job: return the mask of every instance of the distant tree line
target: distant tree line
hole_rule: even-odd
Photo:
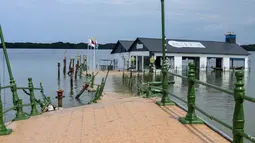
[[[6,42],[7,49],[8,48],[25,49],[83,49],[87,48],[87,43],[80,43],[76,44],[72,43],[57,42],[53,43],[35,43],[27,42],[23,43],[19,42],[12,43]],[[115,43],[108,43],[106,44],[101,44],[99,45],[99,49],[113,49],[115,45]],[[245,50],[250,51],[255,51],[255,44],[252,44],[248,45],[241,45]],[[0,48],[2,48],[2,44],[1,43]]]
[[[245,50],[250,51],[255,51],[255,44],[251,44],[247,45],[241,45],[241,48],[242,46]]]
[[[12,43],[7,42],[5,43],[7,48],[26,49],[83,49],[87,48],[88,43],[77,43],[79,44],[69,43],[58,42],[52,43],[32,43],[28,42],[22,43],[20,42]],[[113,49],[115,45],[115,43],[109,43],[105,44],[99,44],[99,49]],[[2,48],[2,44],[1,43],[0,48]]]

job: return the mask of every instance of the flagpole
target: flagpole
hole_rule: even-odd
[[[94,50],[94,71],[96,71],[96,54],[95,53],[96,53],[95,49],[96,51],[96,46],[95,44]]]

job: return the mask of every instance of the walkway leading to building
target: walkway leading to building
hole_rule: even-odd
[[[40,116],[33,117],[27,120],[14,122],[9,125],[14,131],[13,133],[8,136],[0,136],[0,143],[219,143],[228,142],[228,141],[210,129],[205,125],[183,125],[178,121],[178,117],[185,115],[185,112],[176,106],[161,107],[165,109],[163,110],[154,103],[156,99],[145,99],[138,97],[130,97],[122,95],[118,95],[117,93],[107,92],[99,103],[85,106],[61,110],[54,112],[46,113]]]

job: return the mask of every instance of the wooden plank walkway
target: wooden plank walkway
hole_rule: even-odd
[[[224,143],[228,141],[204,125],[183,125],[178,121],[178,117],[185,115],[185,112],[176,106],[163,107],[168,111],[164,111],[154,103],[156,99],[145,99],[137,97],[129,97],[117,95],[117,93],[107,92],[104,96],[100,103],[79,107],[69,109],[65,109],[54,112],[46,113],[40,116],[33,117],[30,119],[22,121],[14,122],[9,125],[14,131],[10,136],[0,136],[0,143]]]

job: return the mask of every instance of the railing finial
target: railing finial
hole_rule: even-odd
[[[244,122],[245,122],[244,118],[244,114],[243,103],[244,99],[243,98],[245,94],[244,92],[245,92],[243,79],[244,77],[244,72],[242,71],[238,71],[235,73],[236,79],[235,88],[234,90],[235,106],[233,118],[233,143],[243,143],[243,136],[241,135],[237,132],[235,131],[244,132]]]

